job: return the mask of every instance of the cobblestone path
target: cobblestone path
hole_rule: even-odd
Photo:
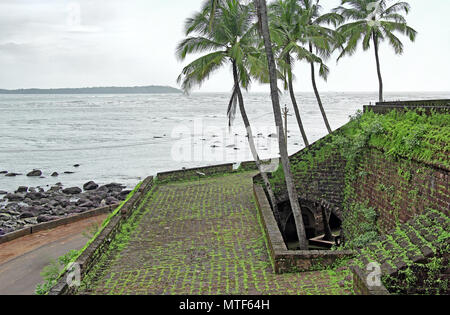
[[[80,294],[191,294],[195,295],[214,294],[351,294],[351,283],[343,282],[345,275],[331,270],[305,273],[278,275],[273,274],[253,196],[251,179],[254,173],[239,173],[185,183],[176,183],[157,186],[147,197],[140,210],[133,215],[113,244],[110,252],[86,278],[80,290]]]

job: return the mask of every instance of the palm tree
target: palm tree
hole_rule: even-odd
[[[401,13],[409,14],[410,6],[407,2],[397,2],[388,6],[389,0],[382,0],[375,2],[372,0],[342,0],[342,5],[334,10],[339,13],[344,17],[352,21],[339,27],[338,30],[345,39],[346,45],[343,49],[339,57],[340,58],[346,55],[352,55],[356,50],[358,44],[362,39],[362,45],[364,50],[369,50],[372,40],[374,48],[379,84],[379,101],[383,102],[383,82],[381,72],[379,53],[379,46],[381,42],[387,39],[390,45],[393,47],[396,54],[403,54],[403,45],[399,38],[393,32],[398,32],[409,37],[411,41],[415,40],[417,32],[412,28],[408,26],[405,18]],[[346,3],[350,7],[344,7]]]
[[[335,12],[321,14],[322,7],[319,4],[319,0],[299,0],[302,10],[300,19],[303,26],[303,37],[308,47],[310,53],[316,52],[322,58],[328,58],[336,46],[337,34],[334,30],[323,25],[334,25],[335,27],[343,21],[343,17],[339,14]],[[333,132],[332,131],[317,87],[315,75],[315,62],[310,60],[311,78],[313,88],[324,122],[329,133]],[[326,81],[329,70],[320,59],[320,65],[319,73]]]
[[[257,10],[260,32],[263,37],[267,60],[269,73],[271,96],[273,108],[276,127],[278,128],[279,146],[282,165],[284,172],[287,190],[296,226],[296,229],[299,240],[300,249],[304,250],[308,249],[308,243],[306,235],[301,210],[298,198],[298,194],[294,184],[284,132],[282,123],[282,119],[277,82],[278,77],[269,28],[266,0],[254,0]]]
[[[250,148],[256,164],[261,174],[268,193],[277,222],[279,222],[279,215],[277,203],[267,175],[262,168],[262,164],[257,152],[251,127],[245,108],[241,87],[247,90],[251,83],[252,77],[263,82],[267,81],[267,67],[264,63],[263,53],[257,46],[258,37],[253,21],[254,17],[251,6],[241,5],[238,0],[218,0],[212,12],[209,0],[204,5],[202,11],[186,21],[185,29],[187,38],[180,43],[177,48],[177,56],[183,61],[188,54],[195,53],[208,52],[185,67],[178,79],[184,91],[188,92],[196,85],[200,85],[208,79],[210,75],[227,64],[231,65],[234,83],[232,93],[227,112],[230,126],[234,118],[236,111],[236,105],[239,104],[239,108],[247,133]],[[210,20],[213,20],[213,27],[210,27]]]
[[[298,44],[299,36],[299,32],[297,19],[299,12],[298,0],[278,0],[269,6],[270,27],[271,37],[275,45],[275,48],[278,52],[278,65],[283,75],[284,87],[289,93],[301,134],[306,147],[309,147],[309,142],[303,124],[293,88],[293,74],[292,72],[295,61],[291,54],[296,54],[298,59],[310,57],[310,53]]]

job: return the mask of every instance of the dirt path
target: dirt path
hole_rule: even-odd
[[[191,182],[170,184],[159,186],[143,204],[140,210],[127,222],[127,226],[112,243],[112,248],[117,248],[108,253],[87,276],[79,294],[186,294],[190,295],[219,294],[351,294],[351,282],[341,287],[344,276],[333,271],[324,271],[279,275],[274,275],[265,244],[265,240],[258,219],[252,191],[252,177],[255,173],[241,173]]]
[[[101,224],[108,215],[101,215],[64,226],[30,235],[4,244],[0,244],[0,295],[19,294],[33,294],[35,289],[36,285],[42,282],[40,274],[43,268],[53,260],[65,254],[69,251],[75,249],[81,249],[86,243],[88,239],[82,234],[95,224]]]

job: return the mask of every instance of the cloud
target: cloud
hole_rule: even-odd
[[[74,87],[110,85],[145,85],[149,84],[176,85],[176,79],[185,64],[177,61],[174,52],[176,44],[183,38],[183,22],[192,12],[199,9],[203,0],[0,0],[0,84],[0,88],[44,87]],[[450,45],[447,40],[450,21],[445,17],[450,8],[450,2],[446,0],[435,0],[436,6],[431,7],[424,0],[410,0],[412,10],[408,19],[420,34],[415,44],[409,44],[405,39],[405,55],[396,57],[385,44],[381,49],[383,73],[387,90],[448,90],[450,67],[447,57],[450,53]],[[328,82],[319,81],[321,91],[377,90],[377,80],[373,52],[363,52],[360,48],[353,58],[345,58],[337,66],[333,58],[328,61],[331,71]],[[223,69],[202,87],[202,91],[229,91],[233,85],[229,69]],[[310,91],[311,87],[308,67],[299,63],[295,70],[296,78],[295,87],[297,91]],[[340,0],[328,0],[322,4],[328,9],[339,4]],[[257,91],[268,91],[266,86],[253,85]],[[440,72],[436,74],[436,61],[439,61]]]

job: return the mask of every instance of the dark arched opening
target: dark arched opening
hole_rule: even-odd
[[[329,222],[330,228],[333,232],[338,231],[340,231],[342,224],[341,220],[333,213],[332,212],[330,218]]]
[[[286,221],[284,228],[284,235],[285,241],[289,249],[296,249],[299,242],[296,227],[294,216],[291,212]],[[315,220],[314,216],[310,209],[306,208],[307,207],[302,207],[302,216],[306,234],[307,240],[316,236]]]

